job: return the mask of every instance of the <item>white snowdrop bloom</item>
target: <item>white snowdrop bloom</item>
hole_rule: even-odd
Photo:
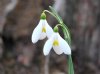
[[[49,25],[46,20],[46,15],[44,13],[42,18],[41,16],[41,19],[39,23],[35,29],[34,30],[32,34],[32,42],[35,43],[39,40],[41,40],[47,37],[49,38],[49,36],[50,38],[53,33],[53,30]],[[45,15],[45,16],[44,17],[44,15]]]
[[[48,55],[51,49],[53,48],[55,52],[59,55],[63,53],[69,55],[71,54],[71,49],[67,42],[58,34],[60,33],[55,32],[57,33],[54,32],[52,36],[47,40],[44,46],[43,51],[44,55]]]

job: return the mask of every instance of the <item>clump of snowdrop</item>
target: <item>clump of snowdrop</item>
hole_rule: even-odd
[[[48,55],[51,49],[52,48],[53,48],[55,52],[59,55],[63,53],[69,55],[71,54],[71,51],[70,47],[66,41],[59,35],[58,31],[58,27],[56,25],[53,32],[53,30],[49,25],[47,22],[46,18],[46,14],[44,12],[41,14],[41,18],[39,23],[35,29],[34,30],[32,34],[32,42],[35,43],[39,40],[41,40],[47,37],[48,37],[48,39],[45,44],[43,50],[44,55]]]
[[[42,14],[41,15],[39,23],[33,31],[32,36],[32,42],[35,43],[39,40],[42,40],[46,38],[47,36],[48,39],[45,43],[43,48],[43,52],[45,56],[47,56],[52,48],[54,49],[55,53],[59,55],[62,54],[66,54],[68,57],[68,66],[69,66],[68,70],[68,74],[74,74],[73,64],[71,56],[71,51],[70,44],[71,42],[70,33],[67,26],[63,23],[63,21],[57,13],[52,7],[50,7],[51,11],[51,12],[47,10],[44,10]],[[54,27],[54,28],[53,30],[47,22],[46,17],[45,11],[46,12],[47,12],[56,18],[59,23],[59,24]],[[58,31],[59,27],[61,27],[63,31],[64,37],[66,39],[63,39],[60,35]]]

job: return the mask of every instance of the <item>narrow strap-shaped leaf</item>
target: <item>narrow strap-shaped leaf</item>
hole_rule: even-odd
[[[49,6],[49,7],[53,13],[57,18],[59,22],[63,22],[63,21],[56,11],[55,11],[53,7]]]
[[[67,26],[66,25],[62,25],[62,28],[64,35],[65,40],[67,41],[70,46],[71,44],[71,39],[70,32]]]
[[[68,55],[68,68],[69,66],[68,70],[68,74],[74,74],[74,71],[72,59],[71,55]]]
[[[66,37],[67,33],[64,33],[64,37],[66,41],[69,45],[71,45],[71,41],[67,35]],[[63,32],[65,32],[65,31],[62,27]]]

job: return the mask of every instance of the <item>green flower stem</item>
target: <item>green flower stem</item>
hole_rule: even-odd
[[[44,10],[43,13],[47,12],[48,13],[52,15],[52,16],[56,18],[56,16],[51,12],[47,10]]]
[[[72,59],[71,55],[68,55],[68,68],[69,66],[68,70],[68,74],[74,74],[74,71]]]

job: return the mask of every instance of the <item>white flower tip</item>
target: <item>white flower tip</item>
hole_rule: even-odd
[[[31,39],[32,41],[32,43],[36,43],[38,40],[34,38],[33,34]]]
[[[34,39],[32,39],[32,43],[35,43],[38,42]]]
[[[45,51],[43,51],[43,52],[46,57],[49,53]]]
[[[71,49],[68,50],[63,52],[66,53],[64,54],[71,55]]]

